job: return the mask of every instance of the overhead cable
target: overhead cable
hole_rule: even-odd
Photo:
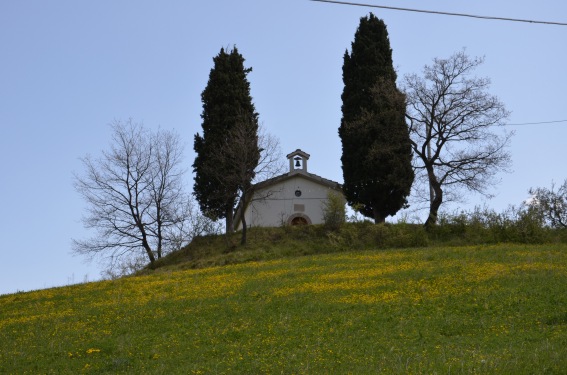
[[[567,122],[567,118],[566,120],[544,121],[542,122],[536,122],[518,123],[512,123],[506,124],[504,125],[510,126],[514,126],[533,125],[547,124],[558,123]]]
[[[436,14],[441,15],[465,17],[481,19],[505,21],[519,22],[536,24],[540,24],[562,26],[567,26],[567,23],[547,21],[542,21],[523,19],[508,18],[504,17],[485,16],[468,14],[437,11],[417,9],[386,6],[370,4],[348,2],[344,1],[324,0],[309,0],[316,2],[329,3],[354,6],[378,8],[385,9],[403,11],[423,13]]]

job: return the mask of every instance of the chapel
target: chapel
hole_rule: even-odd
[[[308,171],[308,162],[310,155],[302,150],[297,149],[286,156],[289,161],[289,172],[261,182],[254,185],[250,198],[244,203],[246,227],[275,227],[285,225],[300,225],[319,224],[323,223],[323,207],[328,198],[330,192],[342,195],[342,189],[339,183],[319,176]],[[242,229],[242,224],[240,220],[234,222],[237,229]],[[240,217],[238,211],[236,217]]]

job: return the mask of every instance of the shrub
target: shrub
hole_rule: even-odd
[[[555,185],[552,183],[551,189],[543,188],[532,188],[528,191],[532,196],[530,206],[541,214],[546,223],[555,228],[567,228],[567,178],[556,192],[555,189]]]
[[[340,194],[336,192],[330,190],[327,194],[327,200],[322,203],[323,217],[324,225],[326,229],[333,231],[337,231],[346,220],[346,214],[345,201],[344,197]]]
[[[366,221],[355,223],[348,223],[340,227],[340,230],[327,233],[327,238],[332,247],[343,249],[376,249],[397,248],[420,247],[427,246],[429,242],[428,235],[425,229],[422,225],[414,224],[376,224]]]
[[[430,231],[431,237],[437,241],[464,244],[481,244],[507,242],[526,243],[543,243],[551,240],[551,231],[544,225],[544,221],[539,211],[524,205],[519,207],[511,206],[500,213],[486,207],[477,207],[471,212],[463,211],[453,214],[444,214],[440,216],[439,225]]]

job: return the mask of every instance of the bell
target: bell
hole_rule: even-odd
[[[300,158],[296,158],[295,161],[296,159],[295,167],[301,167]]]

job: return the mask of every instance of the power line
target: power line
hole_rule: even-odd
[[[508,18],[503,17],[483,16],[459,13],[455,13],[417,9],[383,6],[371,4],[355,3],[351,2],[330,0],[309,0],[314,2],[331,3],[336,4],[367,7],[379,8],[383,9],[404,11],[452,16],[457,16],[481,19],[496,20],[518,22],[563,26],[567,26],[567,23],[554,22],[548,21],[542,21]],[[535,125],[567,122],[567,120],[557,120],[553,121],[532,122],[522,123],[510,123],[504,125],[511,126],[516,126]]]
[[[567,122],[567,118],[566,120],[544,121],[540,122],[517,123],[513,123],[507,124],[504,125],[511,126],[515,126],[532,125],[547,124],[558,123]]]
[[[493,20],[508,21],[529,23],[538,24],[554,25],[561,26],[567,26],[567,23],[554,22],[550,21],[540,21],[524,19],[518,19],[501,17],[485,16],[468,14],[460,13],[454,13],[438,11],[416,9],[385,6],[370,4],[356,3],[343,1],[323,0],[310,0],[308,1],[327,3],[356,6],[365,7],[379,8],[383,9],[403,11],[423,13],[443,15],[454,16],[467,17],[472,18]]]

